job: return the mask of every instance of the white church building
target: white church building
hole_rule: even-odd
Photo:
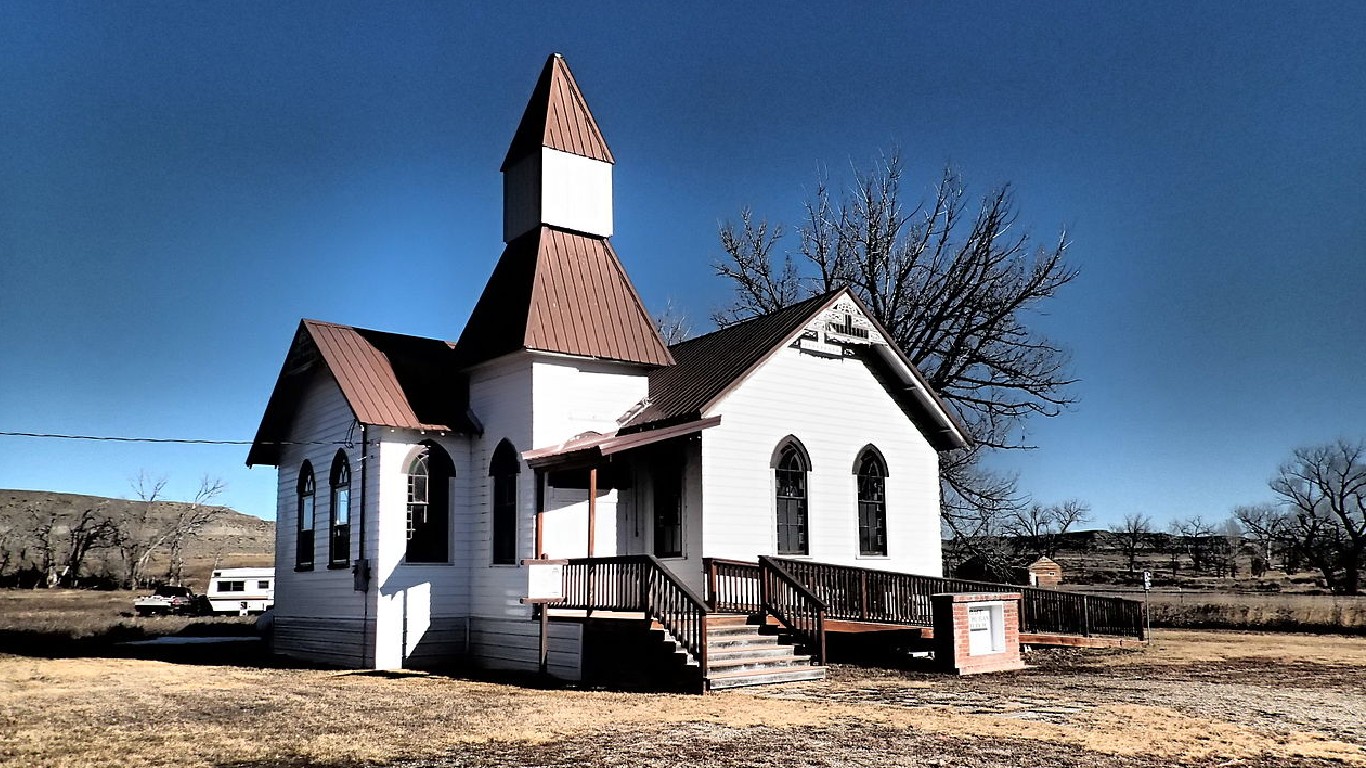
[[[953,415],[854,295],[842,290],[672,346],[664,344],[613,247],[612,154],[563,58],[547,60],[502,165],[505,248],[457,341],[444,341],[310,320],[298,325],[246,463],[278,468],[275,648],[279,653],[347,667],[388,669],[462,663],[580,678],[593,651],[588,623],[568,609],[550,623],[543,651],[537,607],[527,604],[529,559],[564,561],[567,599],[590,583],[583,609],[637,608],[706,665],[707,636],[683,615],[700,601],[718,613],[717,576],[717,563],[756,563],[760,558],[936,576],[941,573],[938,452],[965,446],[965,433]],[[795,587],[788,603],[773,602],[769,613],[789,612],[805,592]],[[762,599],[778,601],[771,585]]]

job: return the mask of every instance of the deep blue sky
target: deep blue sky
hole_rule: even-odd
[[[1060,418],[1032,427],[1038,450],[1008,460],[1037,499],[1086,498],[1103,524],[1130,512],[1223,518],[1234,505],[1264,499],[1266,480],[1294,445],[1366,434],[1366,44],[1366,3],[909,3],[788,6],[771,15],[737,3],[638,9],[635,4],[527,4],[493,12],[444,3],[0,3],[0,430],[233,439],[251,438],[299,317],[455,339],[501,249],[499,163],[546,54],[563,51],[616,154],[616,247],[648,305],[659,308],[670,297],[701,321],[729,292],[712,273],[718,223],[749,203],[762,215],[793,223],[820,166],[837,176],[899,142],[913,172],[907,189],[925,191],[949,161],[980,191],[1007,180],[1016,184],[1023,220],[1044,240],[1068,226],[1082,274],[1038,322],[1072,351],[1081,404]],[[172,496],[187,497],[203,471],[228,480],[227,504],[273,517],[274,470],[244,468],[245,448],[116,445],[0,437],[0,486],[124,496],[138,469],[169,475]]]

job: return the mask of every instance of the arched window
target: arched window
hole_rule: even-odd
[[[492,562],[496,564],[516,564],[517,494],[517,477],[520,472],[521,464],[518,452],[507,439],[502,439],[494,451],[489,470],[492,486]]]
[[[809,553],[808,526],[808,482],[809,461],[800,444],[791,438],[780,446],[774,462],[777,529],[777,554],[795,554],[804,555]]]
[[[425,445],[410,464],[408,472],[407,539],[405,561],[409,563],[444,563],[449,561],[449,486],[455,470],[447,453],[438,446],[430,443]]]
[[[314,563],[314,524],[315,502],[315,480],[311,462],[305,460],[301,466],[297,485],[296,570],[312,570]]]
[[[338,450],[332,463],[330,478],[330,489],[329,566],[336,567],[344,567],[350,565],[350,491],[351,475],[347,458],[343,450]]]
[[[857,504],[859,547],[859,554],[867,556],[887,556],[886,517],[886,485],[887,469],[884,461],[876,449],[870,446],[862,451],[855,467],[857,479]]]

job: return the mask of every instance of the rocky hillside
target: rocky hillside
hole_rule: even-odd
[[[73,552],[78,553],[77,586],[98,582],[117,582],[127,578],[129,552],[138,552],[136,541],[152,542],[190,506],[184,502],[164,501],[149,506],[143,501],[30,490],[0,490],[0,586],[28,585],[49,570],[59,574],[70,573]],[[214,508],[213,518],[194,535],[185,539],[186,580],[201,583],[211,568],[273,564],[274,523],[230,509]],[[142,575],[152,579],[165,575],[170,560],[164,546],[153,553]]]

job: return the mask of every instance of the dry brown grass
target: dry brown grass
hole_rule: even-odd
[[[191,624],[221,624],[225,634],[235,634],[238,628],[252,622],[235,616],[221,617],[161,616],[141,617],[134,614],[131,604],[142,592],[51,589],[47,590],[0,590],[0,633],[26,633],[45,636],[53,640],[68,638],[75,640],[105,637],[124,639],[178,634]]]
[[[1041,722],[952,704],[910,707],[891,703],[899,688],[966,696],[1008,687],[1038,695],[1065,697],[1047,677],[979,679],[924,677],[909,679],[852,673],[818,685],[694,696],[537,689],[423,674],[380,674],[317,670],[181,665],[133,659],[0,657],[0,763],[31,768],[73,768],[77,766],[362,765],[405,759],[441,759],[443,755],[497,755],[516,743],[555,751],[628,737],[642,750],[680,728],[727,729],[778,745],[819,730],[834,756],[872,730],[895,745],[934,737],[937,749],[975,750],[988,743],[1013,745],[1023,754],[1063,750],[1082,757],[1065,765],[1159,765],[1179,762],[1254,761],[1264,764],[1366,764],[1364,746],[1303,729],[1271,733],[1244,722],[1175,709],[1163,700],[1141,705],[1116,703],[1084,708],[1063,722]],[[1225,660],[1259,658],[1270,664],[1289,655],[1310,663],[1366,665],[1366,639],[1334,638],[1330,648],[1319,638],[1287,645],[1281,636],[1166,631],[1149,651],[1101,654],[1087,659],[1104,669],[1140,664],[1217,670]],[[834,694],[858,691],[864,698],[844,701]],[[871,765],[880,763],[848,754],[847,759]],[[1084,675],[1068,684],[1090,685]]]
[[[1319,678],[1322,691],[1300,697],[1312,708],[1360,704],[1366,665],[1366,638],[1159,630],[1152,646],[1138,653],[1079,653],[1058,667],[1011,677],[957,678],[839,667],[825,683],[694,696],[541,689],[417,673],[385,674],[254,666],[224,663],[226,649],[203,648],[191,663],[131,658],[107,640],[123,632],[171,634],[203,619],[122,617],[128,593],[40,592],[0,593],[0,638],[82,636],[88,640],[57,648],[0,648],[0,765],[28,768],[195,766],[359,766],[414,760],[463,765],[638,763],[630,749],[660,758],[655,764],[773,765],[922,764],[928,759],[966,766],[1038,765],[1143,768],[1174,764],[1316,765],[1366,763],[1365,738],[1309,715],[1290,722],[1241,717],[1245,705],[1224,701],[1236,685],[1242,700],[1275,699],[1294,678],[1272,672],[1284,669]],[[1197,698],[1203,682],[1224,686],[1207,696],[1221,705],[1206,708],[1172,700],[1170,691],[1186,680]],[[1020,716],[1037,700],[1066,706],[1070,715],[1039,720]],[[1127,701],[1096,694],[1118,679],[1149,693]],[[1020,706],[1002,701],[1023,696]],[[865,746],[874,733],[877,749]]]
[[[1366,633],[1366,596],[1351,596],[1199,592],[1169,593],[1154,593],[1149,602],[1152,620],[1155,625],[1177,627],[1207,627],[1330,632],[1339,631]]]
[[[1216,664],[1234,661],[1255,660],[1271,665],[1291,663],[1324,666],[1366,667],[1366,640],[1360,637],[1263,632],[1215,631],[1180,629],[1155,629],[1152,633],[1150,645],[1140,653],[1107,655],[1103,658],[1106,665],[1119,667],[1138,664],[1182,666]]]

